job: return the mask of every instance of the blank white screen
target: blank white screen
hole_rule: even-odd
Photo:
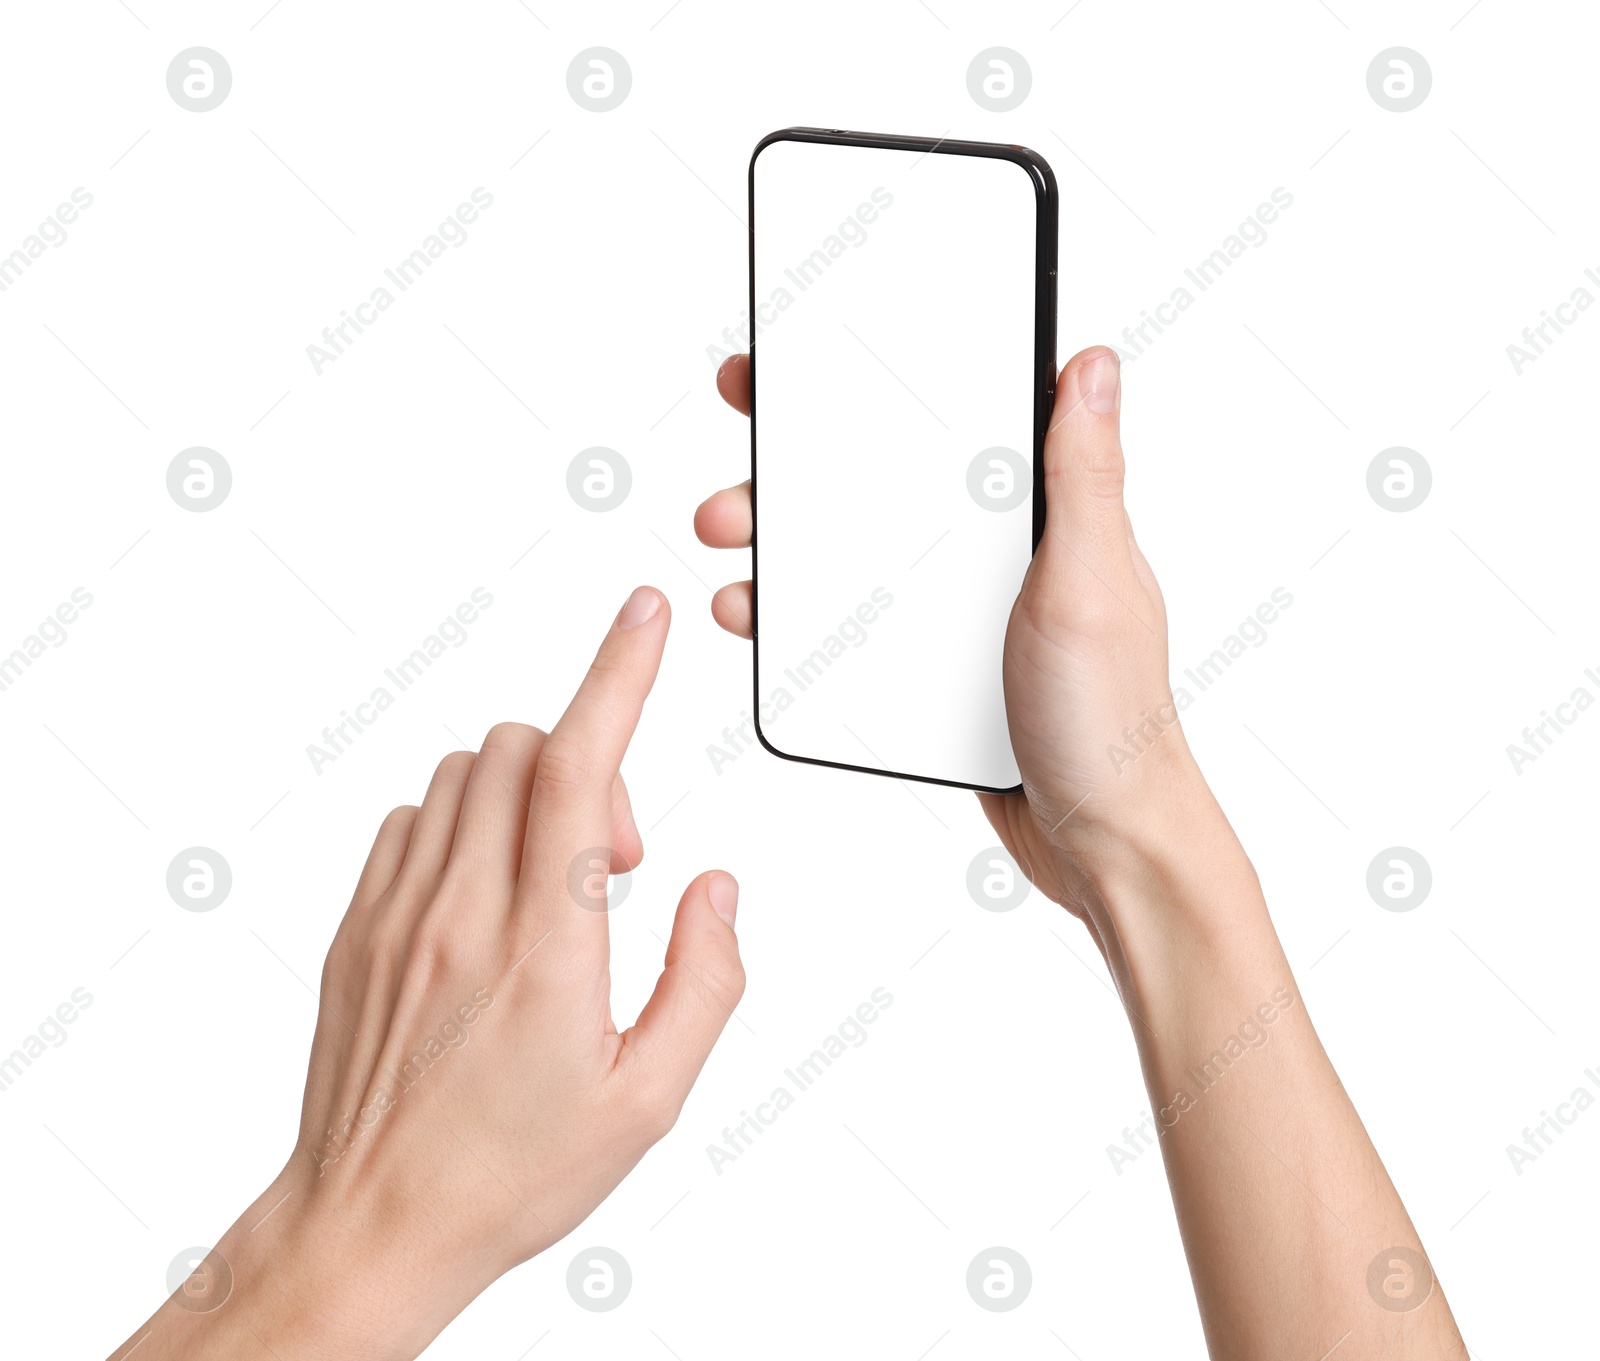
[[[762,735],[786,755],[992,788],[1010,788],[1020,781],[1006,726],[1001,666],[1006,621],[1031,555],[1035,373],[1036,194],[1029,171],[1003,158],[778,141],[761,150],[754,167],[755,401],[757,692]],[[1015,461],[984,459],[984,504],[969,492],[969,470],[980,454],[996,447],[1013,451]]]

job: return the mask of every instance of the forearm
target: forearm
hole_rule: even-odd
[[[1130,1011],[1168,1175],[1211,1353],[1216,1357],[1322,1356],[1342,1341],[1348,1357],[1466,1357],[1448,1307],[1422,1256],[1422,1243],[1318,1037],[1271,923],[1255,872],[1210,795],[1194,790],[1158,843],[1105,860],[1095,879],[1090,907]]]

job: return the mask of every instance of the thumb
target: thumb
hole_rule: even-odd
[[[1120,437],[1120,359],[1110,347],[1094,346],[1081,352],[1066,364],[1060,376],[1044,450],[1046,490],[1046,533],[1039,550],[1046,576],[1074,575],[1085,567],[1103,577],[1124,578],[1129,557],[1127,519],[1123,504],[1124,460]]]
[[[657,1090],[675,1112],[688,1093],[744,991],[745,977],[733,926],[738,902],[738,881],[723,871],[711,871],[696,878],[685,892],[678,907],[666,954],[665,966],[652,995],[625,1038],[623,1062],[635,1071],[637,1080]]]

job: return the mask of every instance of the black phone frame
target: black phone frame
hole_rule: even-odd
[[[755,335],[755,164],[763,150],[777,141],[792,141],[1004,159],[1021,166],[1034,184],[1036,205],[1035,390],[1032,551],[1036,552],[1045,528],[1044,442],[1053,406],[1056,377],[1056,335],[1058,195],[1054,174],[1042,156],[1024,146],[807,127],[789,127],[766,134],[753,149],[748,172],[750,367],[750,493],[752,517],[752,721],[761,746],[776,757],[794,762],[994,794],[1020,793],[1021,785],[999,788],[791,754],[775,748],[762,730],[760,721],[759,522],[757,491],[757,341]]]

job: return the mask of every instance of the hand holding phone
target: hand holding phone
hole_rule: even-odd
[[[1099,345],[1076,355],[1060,372],[1043,450],[1045,529],[1008,613],[1002,674],[1009,734],[1022,777],[1022,792],[978,796],[1005,846],[1040,890],[1085,917],[1086,865],[1162,841],[1166,827],[1201,808],[1216,808],[1184,739],[1169,681],[1165,606],[1152,570],[1136,542],[1122,499],[1124,464],[1120,435],[1121,373],[1116,351]],[[695,512],[696,534],[708,547],[749,548],[752,528],[748,482],[713,494]],[[725,631],[751,637],[751,581],[723,585],[712,600],[713,615]],[[717,374],[718,391],[735,410],[750,413],[750,361],[742,355],[727,359]]]

